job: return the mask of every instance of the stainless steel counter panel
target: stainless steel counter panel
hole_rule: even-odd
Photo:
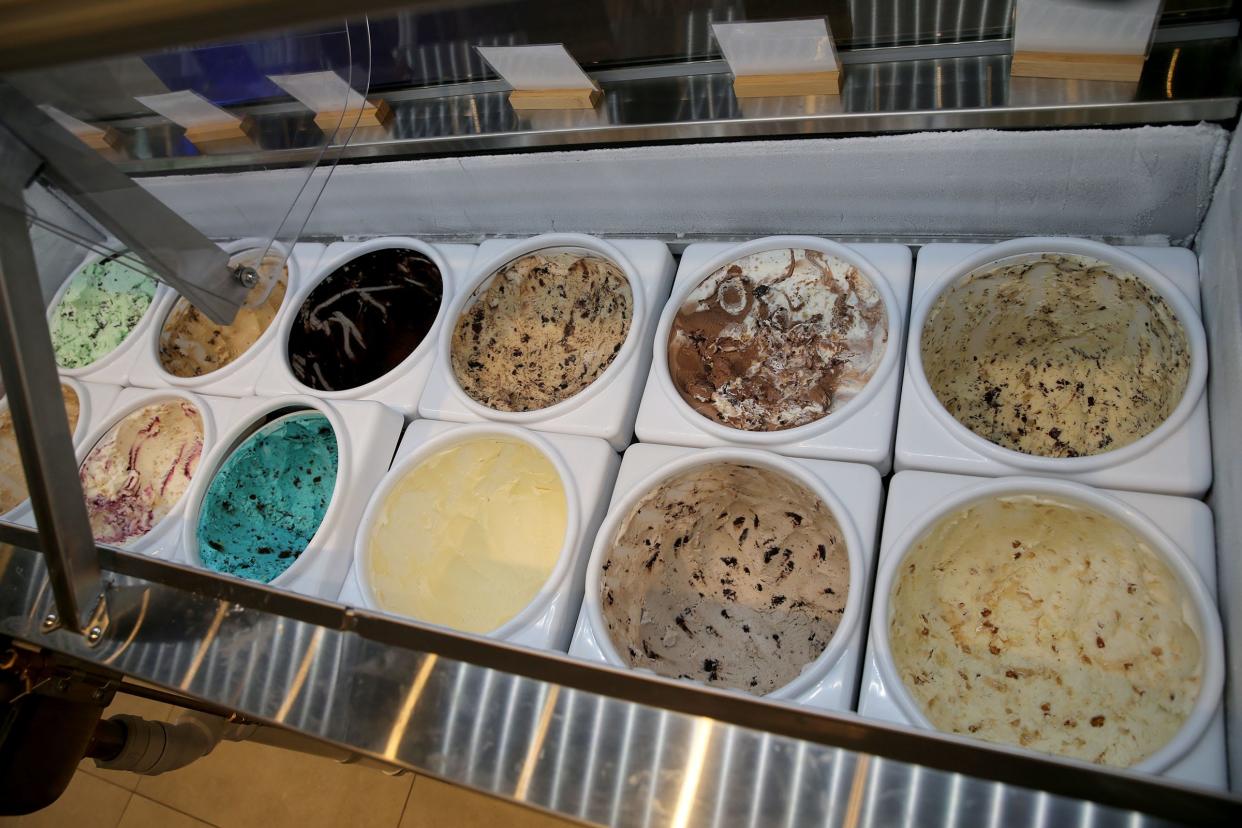
[[[1227,821],[1239,813],[1240,802],[1101,769],[1079,769],[922,735],[913,735],[847,715],[829,716],[682,683],[595,668],[561,656],[538,654],[222,579],[139,556],[105,550],[104,564],[195,587],[196,594],[129,575],[111,575],[111,624],[105,641],[95,649],[63,630],[44,635],[39,624],[51,605],[41,556],[23,549],[0,546],[0,632],[267,721],[426,773],[576,818],[608,824],[657,826],[878,825],[964,822],[994,825],[1157,825],[1158,819],[1017,786],[1027,784],[1159,812],[1171,819]],[[973,774],[1005,777],[1010,785],[931,768],[951,764]],[[214,592],[246,603],[209,597]]]

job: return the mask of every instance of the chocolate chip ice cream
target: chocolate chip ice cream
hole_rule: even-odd
[[[945,408],[971,431],[1001,447],[1045,457],[1074,457],[1100,454],[1132,443],[1156,429],[1179,403],[1188,383],[1191,353],[1184,328],[1165,300],[1137,276],[1095,258],[1053,253],[1019,255],[988,264],[961,278],[938,297],[923,327],[921,343],[923,366],[931,388]]]
[[[632,287],[619,266],[601,256],[551,250],[530,253],[506,264],[476,290],[455,324],[451,347],[451,365],[457,381],[466,394],[485,406],[502,411],[521,412],[546,408],[576,395],[597,379],[614,361],[629,333],[633,312]]]
[[[870,280],[849,262],[814,249],[776,249],[747,255],[708,275],[686,298],[673,321],[667,346],[670,378],[683,400],[702,415],[730,427],[748,431],[779,431],[811,423],[828,415],[861,392],[879,366],[887,344],[888,326],[884,301]]]
[[[817,495],[785,474],[770,469],[722,461],[677,474],[646,494],[624,521],[602,564],[601,604],[611,641],[629,666],[649,669],[659,674],[762,695],[786,685],[823,652],[838,627],[848,599],[851,574],[844,536],[834,515]]]

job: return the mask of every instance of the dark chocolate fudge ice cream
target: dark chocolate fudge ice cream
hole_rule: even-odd
[[[401,364],[421,343],[433,327],[443,296],[442,275],[434,262],[420,252],[405,248],[386,248],[363,254],[333,271],[312,290],[299,309],[289,334],[288,353],[291,370],[300,383],[320,391],[339,391],[359,387],[380,378]]]

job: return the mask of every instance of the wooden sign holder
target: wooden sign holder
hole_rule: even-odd
[[[252,116],[246,116],[238,120],[224,120],[214,123],[206,123],[186,128],[185,138],[200,149],[208,149],[213,146],[225,144],[234,144],[239,141],[254,141],[257,127]]]
[[[510,105],[516,110],[551,110],[574,109],[593,109],[602,98],[602,92],[596,84],[589,88],[555,89],[530,90],[524,89],[512,91],[509,96]]]
[[[124,137],[118,130],[112,127],[106,127],[96,131],[74,132],[74,135],[88,147],[101,152],[120,151],[124,142]]]
[[[1146,57],[1141,54],[1105,54],[1014,51],[1011,67],[1011,76],[1130,82],[1137,82],[1141,76]]]
[[[788,74],[744,75],[735,77],[733,84],[734,94],[739,98],[827,95],[841,95],[841,74],[839,70],[821,72]]]
[[[348,128],[356,124],[357,128],[372,127],[387,127],[394,114],[387,100],[380,99],[373,101],[367,101],[367,105],[361,109],[341,111],[325,111],[315,113],[314,123],[326,134],[340,127]]]

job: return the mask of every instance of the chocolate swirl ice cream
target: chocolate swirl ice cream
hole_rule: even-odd
[[[827,416],[861,392],[880,365],[888,340],[888,319],[884,301],[872,283],[852,263],[813,249],[776,249],[747,255],[710,274],[687,296],[674,319],[667,342],[669,375],[681,398],[703,416],[730,427],[748,431],[778,431],[808,424]]]

